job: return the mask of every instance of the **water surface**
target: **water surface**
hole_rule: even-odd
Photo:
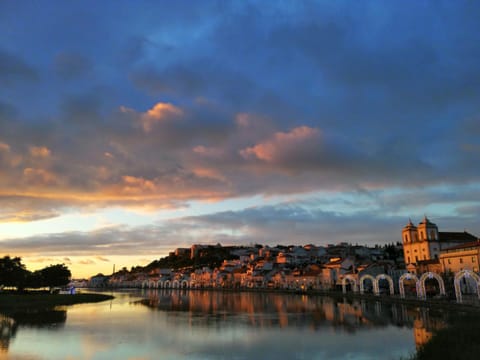
[[[113,301],[91,304],[83,304],[57,309],[48,314],[32,316],[18,314],[13,317],[2,316],[1,350],[4,357],[14,359],[334,359],[398,359],[413,353],[417,346],[429,339],[433,327],[438,327],[441,321],[424,309],[412,309],[399,305],[388,305],[377,302],[337,300],[331,298],[296,294],[211,292],[207,291],[156,290],[148,291],[115,292]]]

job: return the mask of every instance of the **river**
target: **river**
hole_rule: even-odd
[[[168,290],[114,292],[115,300],[92,304],[83,304],[61,308],[42,314],[18,314],[13,318],[1,316],[0,358],[15,359],[203,359],[351,359],[396,359],[405,358],[414,353],[416,348],[429,339],[433,329],[444,326],[441,316],[432,314],[428,309],[407,307],[403,305],[359,300],[334,299],[329,297],[294,294]]]

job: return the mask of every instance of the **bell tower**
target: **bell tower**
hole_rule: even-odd
[[[408,224],[403,228],[402,233],[402,238],[404,255],[405,263],[408,264],[414,262],[413,253],[412,248],[413,250],[414,244],[418,242],[417,233],[417,227],[412,223],[410,218]]]
[[[438,241],[439,238],[438,233],[438,229],[437,225],[431,222],[430,221],[425,215],[424,218],[420,223],[418,227],[418,233],[421,241]]]

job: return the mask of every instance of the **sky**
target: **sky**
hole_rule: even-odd
[[[64,262],[76,277],[86,277],[117,268],[145,265],[177,248],[200,244],[246,245],[258,243],[270,245],[352,243],[371,245],[401,241],[401,229],[410,219],[417,224],[425,215],[443,231],[467,231],[480,237],[480,11],[480,2],[474,1],[184,1],[0,1],[0,218],[0,255],[20,256],[30,270]]]

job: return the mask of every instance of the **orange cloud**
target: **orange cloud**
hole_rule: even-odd
[[[131,176],[123,176],[122,178],[123,182],[122,186],[122,192],[126,194],[132,195],[141,194],[148,192],[154,192],[157,187],[153,181],[142,178]]]
[[[51,154],[51,152],[47,147],[43,146],[33,146],[28,150],[30,150],[30,154],[34,157],[38,157],[42,158],[49,157]]]
[[[44,169],[38,168],[25,168],[23,172],[24,178],[27,183],[37,185],[50,185],[57,184],[57,180],[56,176],[52,173]]]
[[[302,126],[293,129],[289,132],[276,132],[271,139],[251,147],[240,150],[240,155],[245,159],[256,159],[268,162],[272,162],[278,160],[284,154],[290,152],[295,152],[307,144],[318,140],[320,134],[320,130],[306,126]]]
[[[10,152],[10,146],[7,144],[3,142],[0,142],[0,152]]]
[[[140,118],[140,122],[145,132],[149,132],[153,129],[156,124],[166,121],[174,117],[182,116],[183,111],[179,108],[170,103],[165,103],[159,102],[146,112],[141,114]],[[127,112],[133,112],[135,111],[122,107],[120,111]]]
[[[206,178],[218,180],[224,182],[226,181],[226,179],[218,170],[210,168],[198,167],[192,170],[192,171],[197,177],[202,178]]]
[[[224,154],[224,149],[213,147],[197,146],[193,148],[193,152],[200,155],[212,158],[219,158],[223,156]]]

